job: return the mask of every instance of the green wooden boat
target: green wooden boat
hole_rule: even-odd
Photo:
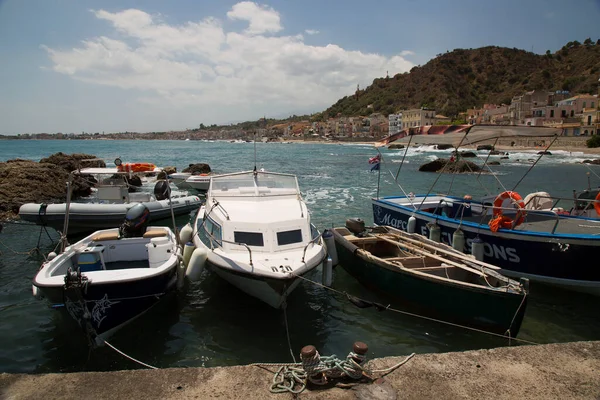
[[[498,267],[479,261],[444,244],[433,241],[421,235],[408,233],[385,225],[371,228],[355,229],[355,224],[347,224],[352,230],[345,227],[332,229],[340,265],[363,285],[393,300],[392,307],[399,303],[402,309],[430,317],[512,337],[518,334],[526,308],[529,281],[523,279],[519,282],[508,278],[495,271]]]

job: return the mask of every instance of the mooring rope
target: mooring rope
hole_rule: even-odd
[[[158,368],[149,364],[145,363],[130,356],[126,354],[120,350],[115,347],[107,341],[103,339],[103,343],[118,353],[126,358],[139,364],[150,369],[158,369]]]
[[[507,339],[507,336],[500,334],[458,324],[425,316],[389,307],[392,305],[378,305],[383,310],[388,310],[399,313],[444,324],[493,336],[505,339]],[[372,302],[367,300],[362,299],[356,296],[349,295],[348,293],[337,290],[299,275],[288,272],[291,274],[306,281],[349,298],[350,296],[362,302],[372,304]],[[535,342],[517,338],[509,337],[508,339],[528,344],[535,345],[541,344]],[[516,313],[518,313],[521,306],[520,306]],[[523,299],[521,305],[525,301]],[[514,323],[514,316],[513,321]]]

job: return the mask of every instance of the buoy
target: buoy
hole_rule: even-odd
[[[186,267],[189,265],[189,262],[192,254],[195,248],[194,244],[191,242],[186,242],[183,251],[183,262]]]
[[[53,259],[57,256],[57,253],[54,252],[50,252],[47,257],[47,261],[49,261]]]
[[[462,230],[459,228],[453,233],[452,242],[452,247],[457,250],[461,252],[464,252],[465,244],[465,236]]]
[[[34,285],[32,285],[32,291],[34,298],[38,299],[39,300],[43,298],[43,296],[39,288]]]
[[[415,233],[416,229],[416,223],[417,221],[415,216],[413,215],[411,215],[408,220],[407,228],[407,232],[410,233]]]
[[[483,261],[484,257],[484,242],[478,237],[477,237],[472,241],[471,250],[472,254],[475,258],[475,259],[479,261]]]
[[[429,239],[437,242],[441,242],[441,230],[439,226],[435,223],[436,222],[427,224],[429,231]]]
[[[329,287],[332,285],[332,274],[333,266],[332,259],[329,255],[326,260],[323,261],[322,268],[322,284]]]
[[[186,276],[190,281],[194,282],[199,279],[204,267],[208,254],[205,248],[196,248],[193,252],[190,258],[188,266],[186,270]]]
[[[322,236],[326,245],[327,250],[328,254],[332,261],[332,266],[336,266],[338,263],[338,258],[337,251],[335,245],[335,241],[334,236],[332,232],[326,229],[324,231]]]
[[[187,223],[181,230],[179,234],[180,242],[182,243],[186,243],[190,241],[192,237],[193,229],[190,223]]]
[[[180,260],[177,271],[177,289],[181,290],[184,286],[186,273],[187,268],[184,262]]]

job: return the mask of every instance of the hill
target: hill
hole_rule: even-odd
[[[468,108],[478,107],[486,103],[510,103],[512,97],[531,90],[568,90],[575,93],[596,93],[600,71],[600,40],[595,43],[588,39],[582,44],[576,41],[570,42],[554,53],[547,51],[544,56],[522,50],[491,46],[475,49],[457,49],[437,56],[424,65],[413,67],[409,73],[398,74],[392,77],[378,78],[367,88],[359,91],[354,95],[344,97],[319,115],[319,119],[328,117],[368,115],[374,112],[379,112],[387,115],[403,109],[426,107],[435,107],[437,112],[449,116],[454,116]]]

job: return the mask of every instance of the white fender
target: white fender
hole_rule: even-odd
[[[196,248],[193,252],[189,261],[188,267],[186,271],[186,275],[189,280],[193,282],[197,281],[199,279],[204,267],[208,254],[206,249],[202,248]]]
[[[183,251],[183,262],[186,267],[189,265],[189,262],[195,248],[194,244],[191,242],[186,242]]]
[[[181,230],[179,233],[180,242],[182,243],[186,243],[190,241],[192,237],[193,229],[190,223],[187,223]]]

